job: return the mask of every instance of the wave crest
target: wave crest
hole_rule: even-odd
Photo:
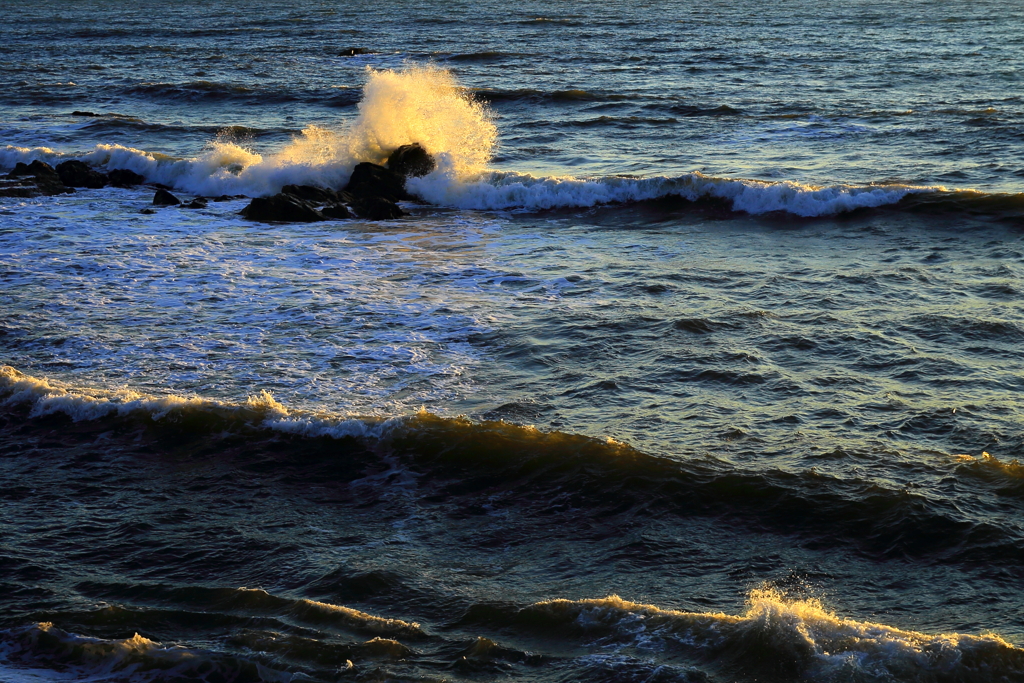
[[[656,640],[705,651],[720,664],[741,669],[763,671],[818,680],[978,681],[1011,680],[1024,674],[1024,652],[993,633],[979,636],[952,633],[933,635],[839,617],[815,599],[790,599],[773,588],[760,588],[749,593],[746,612],[740,616],[667,610],[651,605],[629,602],[617,596],[577,601],[557,600],[537,603],[522,610],[523,615],[555,625],[569,625],[602,636],[608,641],[637,645]]]

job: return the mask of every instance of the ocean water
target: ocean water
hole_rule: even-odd
[[[82,159],[104,170],[133,169],[150,184],[28,199],[0,198],[0,681],[363,681],[1010,682],[1024,680],[1024,179],[1024,8],[1009,2],[579,2],[120,3],[4,0],[0,33],[0,172],[20,162]],[[435,173],[409,181],[408,217],[385,222],[253,223],[237,215],[249,200],[295,182],[340,189],[358,161],[381,161],[398,145],[420,141],[439,162]],[[201,209],[149,208],[157,182],[183,198],[228,196]]]

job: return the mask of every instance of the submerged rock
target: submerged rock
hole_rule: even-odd
[[[353,217],[352,212],[344,204],[339,203],[323,207],[320,211],[326,218],[333,219],[348,219]]]
[[[423,176],[431,172],[437,166],[434,158],[418,143],[404,145],[394,150],[387,160],[387,168],[403,178]]]
[[[164,206],[176,206],[182,204],[181,200],[166,190],[161,188],[156,191],[153,200],[153,205]]]
[[[0,182],[0,198],[4,197],[13,198],[29,198],[37,196],[41,193],[35,185],[11,180],[4,180]]]
[[[352,204],[352,208],[358,217],[370,220],[383,220],[399,218],[407,214],[393,201],[384,197],[374,196],[358,197]]]
[[[187,204],[182,204],[180,208],[189,209],[198,209],[207,208],[208,204],[206,199],[201,197],[197,197]]]
[[[371,53],[367,48],[361,47],[351,47],[342,50],[339,52],[339,56],[353,56],[367,54]]]
[[[127,169],[115,169],[108,173],[109,183],[117,187],[129,187],[140,184],[145,183],[145,178],[139,174]]]
[[[70,160],[57,164],[56,171],[61,181],[65,186],[97,189],[108,185],[108,179],[106,175],[95,170],[83,162],[76,160]]]
[[[240,213],[245,219],[264,222],[313,222],[326,220],[325,216],[310,203],[293,195],[282,193],[264,198],[256,197]]]
[[[404,178],[388,168],[364,161],[356,166],[345,190],[353,195],[358,199],[373,197],[383,198],[393,202],[410,198],[404,187]]]

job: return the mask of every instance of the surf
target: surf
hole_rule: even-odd
[[[1024,209],[1024,195],[979,192],[936,185],[920,185],[885,182],[862,184],[810,184],[786,180],[716,177],[696,171],[680,175],[624,176],[536,176],[523,172],[495,170],[489,166],[500,139],[491,108],[471,90],[462,86],[451,71],[431,64],[379,70],[368,68],[354,120],[332,127],[309,125],[277,151],[259,151],[253,143],[238,140],[235,126],[212,139],[196,157],[180,158],[118,144],[101,143],[86,152],[62,152],[52,148],[7,146],[0,150],[0,167],[9,168],[38,159],[54,164],[72,157],[107,170],[128,169],[150,181],[201,196],[246,195],[251,197],[273,195],[289,184],[344,188],[356,163],[384,163],[391,151],[403,145],[419,142],[435,159],[438,167],[428,175],[409,179],[407,189],[428,204],[464,210],[524,212],[588,208],[672,198],[691,202],[718,201],[734,212],[756,215],[779,213],[805,218],[829,217],[865,209],[890,209],[1019,218]]]

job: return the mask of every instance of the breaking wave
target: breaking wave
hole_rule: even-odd
[[[409,190],[430,202],[466,209],[494,210],[576,208],[668,198],[680,198],[692,201],[707,199],[726,200],[732,210],[755,214],[784,212],[804,217],[816,217],[894,204],[913,194],[942,192],[946,189],[908,186],[853,186],[843,185],[820,187],[796,183],[716,178],[695,172],[677,177],[657,177],[645,178],[611,177],[593,179],[561,178],[540,178],[520,173],[495,173],[486,178],[471,181],[442,182],[434,175],[410,179]]]
[[[414,66],[401,71],[369,69],[356,117],[347,127],[336,130],[310,125],[276,153],[262,154],[234,139],[230,131],[209,143],[204,151],[194,158],[178,158],[115,144],[99,144],[88,152],[71,154],[44,147],[25,148],[9,145],[0,150],[0,169],[39,159],[53,163],[72,157],[104,169],[129,169],[152,181],[198,195],[270,195],[288,184],[308,184],[331,188],[343,188],[357,162],[383,163],[391,151],[404,144],[419,142],[438,160],[437,169],[425,177],[411,179],[407,186],[413,194],[432,204],[470,210],[539,210],[588,207],[672,198],[694,201],[710,200],[724,203],[730,210],[757,215],[778,212],[809,218],[895,205],[908,210],[962,212],[1018,218],[1024,213],[1024,194],[990,194],[968,191],[952,191],[943,187],[885,184],[817,186],[788,181],[717,178],[695,172],[672,177],[538,177],[518,172],[496,172],[487,168],[497,141],[497,130],[487,107],[457,83],[451,72],[434,66]],[[572,99],[595,97],[585,91],[565,91],[557,96]],[[713,114],[736,113],[719,107]]]
[[[630,602],[616,596],[586,600],[555,600],[534,604],[515,615],[517,621],[599,637],[602,645],[628,644],[649,649],[660,647],[693,648],[707,652],[716,664],[729,668],[819,681],[858,680],[885,680],[941,682],[986,682],[1015,680],[1024,674],[1024,651],[994,634],[978,636],[953,633],[932,635],[839,617],[814,599],[790,599],[772,588],[751,591],[745,614],[735,616],[722,613],[683,612]]]
[[[944,187],[890,184],[814,186],[790,181],[771,182],[747,179],[716,178],[695,172],[673,177],[536,177],[525,173],[480,171],[486,157],[484,144],[457,151],[436,151],[447,146],[440,135],[433,148],[440,163],[434,173],[407,181],[410,193],[431,204],[467,210],[518,211],[583,208],[666,199],[722,201],[730,210],[755,215],[782,213],[808,218],[831,216],[863,209],[890,207],[913,211],[932,211],[1017,218],[1024,214],[1024,194],[997,194],[950,190]],[[415,130],[388,138],[375,133],[363,138],[349,138],[319,127],[310,127],[280,152],[266,157],[232,141],[214,141],[197,157],[185,160],[114,144],[101,144],[85,154],[66,155],[49,148],[23,148],[8,146],[0,152],[0,167],[11,168],[17,163],[40,159],[54,164],[71,157],[108,170],[128,168],[149,180],[200,196],[236,195],[263,196],[274,194],[287,184],[307,184],[331,188],[344,187],[355,164],[364,159],[379,163],[403,141],[429,139]],[[380,121],[366,119],[365,127],[384,126]],[[489,138],[486,131],[476,137],[477,142]]]
[[[52,163],[72,157],[103,169],[129,169],[152,181],[199,195],[243,194],[254,196],[273,194],[289,183],[310,184],[331,188],[345,186],[355,164],[364,161],[383,163],[391,151],[404,144],[418,142],[439,162],[435,174],[456,181],[480,175],[489,160],[498,133],[486,108],[461,89],[450,72],[433,66],[410,67],[402,71],[369,70],[356,117],[348,127],[335,130],[310,125],[278,152],[264,155],[228,139],[214,140],[197,158],[181,159],[116,144],[100,144],[87,153],[67,154],[46,147],[24,148],[9,146],[0,151],[0,167],[9,168],[18,163],[39,159]]]

